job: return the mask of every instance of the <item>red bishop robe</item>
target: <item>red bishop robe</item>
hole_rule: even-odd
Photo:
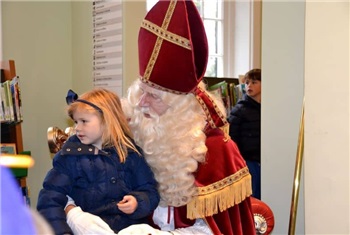
[[[197,195],[187,205],[180,207],[174,207],[175,228],[183,228],[194,225],[195,219],[200,218],[204,219],[215,235],[256,235],[253,213],[251,205],[250,196],[252,194],[251,183],[251,176],[245,162],[240,153],[236,144],[221,129],[217,128],[206,131],[207,138],[206,143],[208,150],[205,163],[200,165],[196,174],[196,178],[195,183],[197,187]]]

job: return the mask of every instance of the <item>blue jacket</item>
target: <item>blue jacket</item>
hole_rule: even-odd
[[[245,160],[260,162],[260,156],[261,126],[261,104],[257,102],[246,94],[245,93],[241,100],[239,100],[230,113],[228,120],[230,124],[229,134],[236,143],[242,155]]]
[[[119,156],[114,148],[107,148],[99,150],[98,154],[94,155],[94,147],[82,144],[76,136],[72,136],[66,142],[62,148],[55,156],[53,160],[53,167],[47,174],[43,184],[43,188],[39,194],[37,209],[48,221],[53,228],[56,234],[73,234],[67,223],[64,208],[67,202],[66,194],[73,198],[77,206],[80,206],[83,211],[91,213],[100,217],[116,232],[130,225],[140,223],[147,223],[147,218],[158,205],[160,198],[157,189],[157,185],[152,172],[145,160],[144,157],[129,149],[127,159],[122,165],[119,160]],[[138,206],[136,210],[133,214],[128,215],[119,210],[116,204],[127,194],[132,195],[138,200]]]

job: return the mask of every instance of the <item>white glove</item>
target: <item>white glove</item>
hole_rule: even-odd
[[[159,230],[154,228],[147,224],[135,224],[137,225],[132,225],[118,232],[118,235],[150,235],[148,234],[157,235],[171,235],[171,233],[169,232]]]
[[[66,195],[66,196],[68,199],[68,200],[65,207],[64,206],[64,210],[68,207],[66,206],[72,205],[76,206],[75,203],[75,202],[70,196]]]
[[[68,212],[67,217],[67,222],[70,227],[75,235],[86,234],[114,234],[113,230],[109,227],[110,226],[99,217],[89,213],[85,212],[82,211],[80,207],[75,207]]]

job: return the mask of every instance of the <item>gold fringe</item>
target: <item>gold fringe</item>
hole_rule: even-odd
[[[187,205],[187,218],[191,219],[202,218],[216,214],[220,211],[221,212],[243,201],[244,199],[252,194],[251,180],[251,176],[247,167],[245,167],[233,175],[229,176],[222,180],[213,184],[203,187],[197,187],[198,193]]]

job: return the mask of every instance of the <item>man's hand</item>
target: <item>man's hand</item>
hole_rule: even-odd
[[[130,195],[127,195],[122,198],[124,199],[120,201],[117,205],[119,209],[120,210],[126,214],[131,214],[137,209],[138,203],[135,197]]]
[[[67,215],[67,222],[70,227],[75,235],[96,234],[114,234],[113,230],[109,227],[110,226],[99,217],[89,213],[85,212],[82,211],[80,207],[75,207],[71,209],[70,209]]]

